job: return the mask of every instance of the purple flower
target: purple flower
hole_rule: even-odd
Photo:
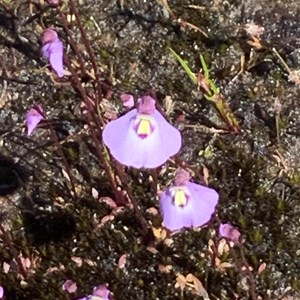
[[[215,210],[219,197],[218,193],[213,189],[193,183],[189,179],[189,174],[186,170],[179,169],[176,173],[174,183],[174,185],[166,189],[160,196],[160,207],[163,217],[163,223],[166,228],[172,231],[181,229],[185,227],[198,227],[203,225],[209,221]]]
[[[169,158],[177,153],[180,149],[182,141],[180,132],[166,121],[162,114],[155,109],[155,100],[149,96],[143,96],[138,102],[137,109],[132,110],[121,117],[107,124],[103,131],[103,140],[105,144],[109,149],[113,157],[121,163],[127,166],[131,166],[137,168],[155,168],[165,163]]]
[[[26,124],[28,132],[27,135],[29,136],[31,135],[33,131],[41,121],[43,118],[43,110],[41,106],[40,105],[36,105],[27,112],[26,117]]]
[[[221,223],[219,227],[219,232],[220,236],[230,240],[235,243],[237,244],[241,242],[240,241],[241,234],[237,228],[228,223]]]
[[[101,286],[94,287],[93,292],[92,294],[87,296],[83,298],[77,299],[80,300],[110,300],[110,292],[105,285],[99,285]]]
[[[49,28],[45,30],[44,31],[41,36],[42,46],[42,53],[45,58],[49,60],[51,66],[55,71],[59,77],[63,77],[64,75],[63,60],[63,45],[60,39],[59,39],[56,31],[50,28]]]

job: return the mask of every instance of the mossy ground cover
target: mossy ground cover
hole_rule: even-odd
[[[161,111],[166,112],[169,121],[182,132],[184,145],[179,155],[172,159],[162,168],[151,170],[138,170],[121,167],[104,152],[103,161],[98,158],[102,135],[93,136],[83,106],[83,98],[78,89],[74,88],[74,74],[57,81],[40,55],[40,34],[45,27],[55,27],[64,43],[65,53],[86,91],[92,95],[97,88],[91,60],[80,30],[67,2],[60,9],[69,19],[65,25],[57,9],[48,7],[43,1],[7,1],[0,3],[0,123],[0,173],[1,214],[0,258],[1,264],[0,283],[5,289],[6,299],[76,299],[91,293],[93,286],[106,283],[116,299],[299,299],[300,281],[300,193],[299,84],[297,71],[300,67],[300,28],[298,22],[300,9],[298,1],[170,1],[130,1],[76,1],[82,26],[91,45],[102,86],[102,98],[97,111],[105,123],[112,115],[125,112],[118,97],[125,91],[138,96],[148,93],[155,95]],[[207,226],[199,230],[185,230],[169,236],[161,227],[157,192],[169,184],[178,165],[190,169],[196,182],[207,182],[220,193],[220,201],[215,215]],[[201,68],[199,54],[203,54],[213,79],[240,125],[239,132],[230,131],[215,107],[191,81],[170,51],[170,47],[186,60],[196,74]],[[220,222],[230,222],[239,228],[243,236],[244,244],[231,248],[221,245],[217,230]],[[27,137],[24,124],[26,112],[37,102],[43,106],[47,118],[31,137]],[[153,235],[147,236],[137,214],[123,196],[129,192],[136,201]],[[86,74],[82,74],[76,52],[65,29],[66,24],[81,54]],[[71,295],[62,290],[62,285],[67,278],[77,282],[77,291]],[[255,24],[265,29],[261,34],[247,32],[247,26]],[[112,172],[119,188],[120,198],[114,190],[108,170]],[[20,266],[21,258],[30,258],[30,265]]]

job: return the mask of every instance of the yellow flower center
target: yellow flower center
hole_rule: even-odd
[[[185,187],[176,187],[173,197],[174,201],[174,205],[179,207],[180,206],[185,206],[187,204],[188,198],[187,196]]]
[[[142,137],[146,137],[150,135],[153,130],[152,126],[151,125],[151,121],[154,119],[150,116],[146,115],[139,115],[137,116],[138,124],[136,130],[137,134]]]

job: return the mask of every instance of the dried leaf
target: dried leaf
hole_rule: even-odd
[[[83,259],[84,263],[88,264],[90,266],[97,266],[97,263],[96,262],[91,260],[92,259],[84,259],[84,261]]]
[[[203,179],[206,185],[208,185],[209,171],[204,165],[203,170]]]
[[[166,110],[166,114],[167,116],[171,113],[173,112],[174,107],[174,103],[172,99],[172,97],[167,95],[164,100],[164,105]]]
[[[178,273],[176,278],[176,282],[175,287],[177,287],[175,288],[180,287],[181,290],[185,290],[184,289],[186,285],[186,278],[182,275],[179,273]]]
[[[151,207],[147,209],[146,212],[152,214],[153,215],[157,215],[158,214],[158,210],[154,207]]]
[[[174,240],[170,238],[166,238],[164,241],[164,244],[168,246],[169,248],[174,242]]]
[[[98,199],[99,195],[99,192],[93,187],[91,191],[92,193],[92,195],[94,199]]]
[[[193,283],[194,281],[194,275],[190,273],[185,277],[185,278],[187,282],[189,282]]]
[[[113,208],[117,208],[117,206],[114,200],[108,197],[102,197],[97,200],[101,203],[104,203],[108,205],[109,207],[113,209]]]
[[[28,283],[26,281],[22,280],[20,282],[21,287],[22,286],[28,286]]]
[[[81,267],[83,263],[82,258],[80,257],[72,256],[71,259],[74,263],[75,262],[78,267]]]
[[[258,270],[258,274],[260,274],[266,269],[267,265],[264,261],[259,267]]]
[[[153,232],[154,235],[156,239],[161,240],[162,240],[166,239],[167,235],[167,231],[163,228],[159,227],[161,228],[152,228]]]
[[[67,179],[67,181],[71,182],[70,178],[67,172],[67,170],[66,172],[63,168],[62,171],[63,176]]]
[[[159,264],[158,268],[161,273],[165,273],[168,274],[170,273],[172,269],[172,265],[167,265]]]
[[[3,264],[3,271],[6,275],[9,271],[10,269],[10,264],[9,264],[5,262]]]
[[[159,252],[156,248],[149,246],[145,249],[148,251],[152,253],[153,254],[157,254]]]
[[[248,44],[258,50],[263,48],[263,45],[262,45],[260,40],[257,38],[253,36],[252,35],[252,40],[248,40],[247,43]]]
[[[218,246],[218,250],[217,250],[219,255],[223,255],[221,254],[225,253],[229,251],[229,249],[228,245],[225,239],[223,238],[219,241]],[[226,249],[227,251],[224,250]]]
[[[196,277],[194,276],[193,280],[196,292],[196,294],[202,297],[203,297],[204,300],[208,300],[210,299],[208,294],[200,280]]]
[[[230,263],[228,262],[224,262],[218,265],[218,269],[221,271],[225,271],[227,268],[231,268],[234,266]]]
[[[118,264],[119,268],[122,269],[125,267],[127,259],[127,254],[123,254],[119,259]]]
[[[264,32],[265,31],[264,27],[251,23],[249,23],[244,25],[244,28],[247,33],[248,34],[253,37],[254,36],[259,38]]]

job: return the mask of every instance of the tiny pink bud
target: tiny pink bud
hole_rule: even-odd
[[[62,286],[62,288],[63,290],[68,292],[69,293],[75,293],[77,289],[77,284],[71,280],[66,280]]]
[[[186,182],[190,180],[190,176],[189,172],[188,172],[183,169],[178,169],[176,172],[175,176],[175,180],[174,181],[176,186],[180,186],[185,185]]]
[[[48,43],[54,42],[54,41],[58,40],[58,36],[57,32],[54,29],[48,28],[46,29],[45,29],[41,35],[41,39],[42,45],[44,45]]]
[[[241,242],[240,241],[241,234],[237,228],[228,223],[223,223],[225,224],[220,224],[219,228],[219,232],[220,236],[228,239],[237,244]]]
[[[138,99],[138,105],[137,107],[138,113],[143,114],[150,115],[154,114],[156,106],[155,108],[155,106],[156,100],[149,96],[144,96]]]
[[[120,99],[122,102],[124,107],[128,108],[132,108],[134,105],[134,97],[130,94],[123,93],[125,94],[121,94]]]

